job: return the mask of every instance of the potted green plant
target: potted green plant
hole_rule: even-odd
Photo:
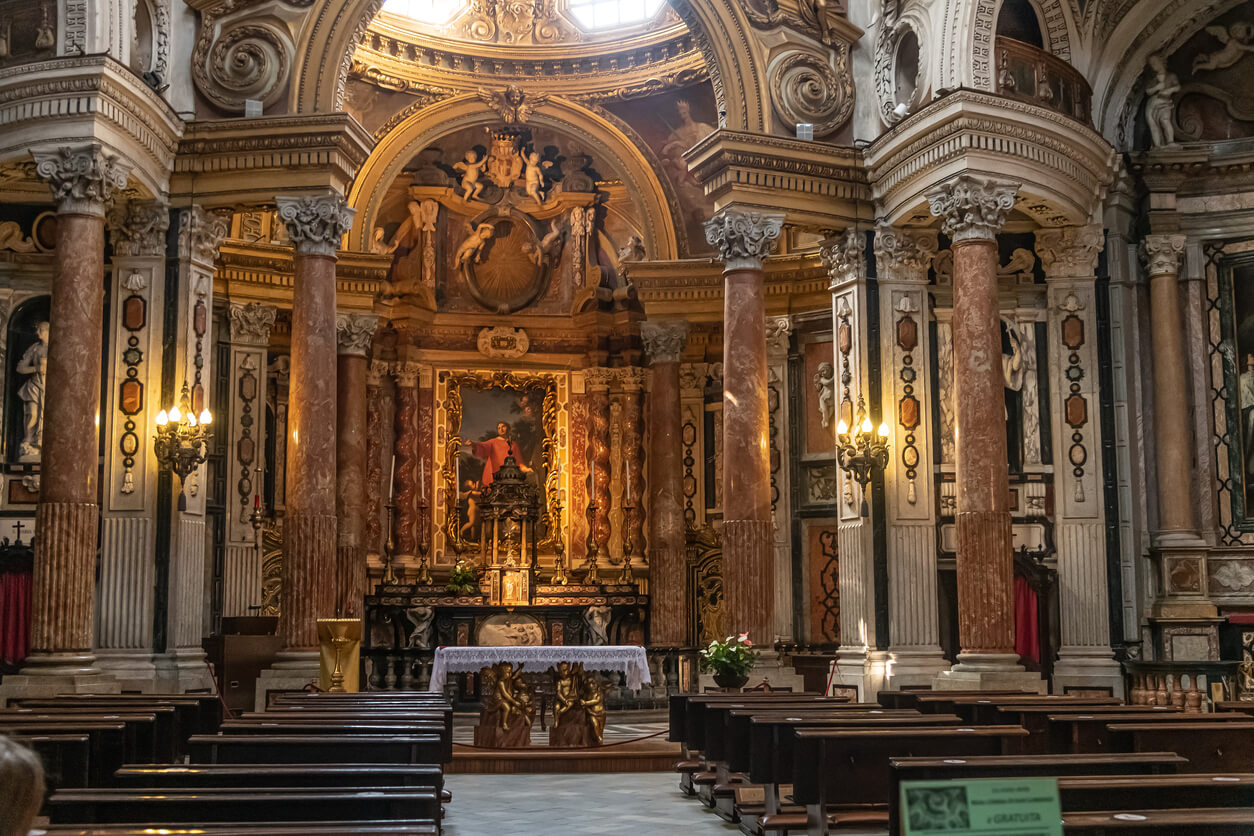
[[[468,564],[463,560],[458,560],[450,573],[449,579],[446,587],[447,591],[455,595],[462,596],[476,594],[479,588],[478,583],[478,574],[474,566]]]
[[[745,632],[736,637],[729,636],[725,641],[712,641],[709,646],[699,652],[701,669],[713,673],[714,682],[721,688],[742,688],[748,680],[749,674],[756,662],[758,654],[752,649],[754,645]]]

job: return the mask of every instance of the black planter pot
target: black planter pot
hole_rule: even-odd
[[[748,674],[720,673],[713,676],[714,681],[719,687],[723,688],[736,689],[741,688],[747,683],[749,678]]]

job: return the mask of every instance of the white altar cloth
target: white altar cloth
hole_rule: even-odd
[[[636,690],[652,682],[644,648],[637,646],[465,646],[437,648],[428,691],[443,692],[448,673],[477,672],[498,662],[523,663],[530,672],[542,672],[559,662],[580,663],[589,671],[613,670],[625,673],[627,689]]]

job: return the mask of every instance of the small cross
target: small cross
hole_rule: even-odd
[[[16,544],[22,544],[21,533],[24,527],[20,519],[14,525],[16,536]]]

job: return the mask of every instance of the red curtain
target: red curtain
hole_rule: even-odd
[[[1015,576],[1014,581],[1015,648],[1017,655],[1039,664],[1040,656],[1038,609],[1038,595],[1023,576]]]
[[[26,658],[29,653],[31,605],[31,571],[0,572],[0,663],[15,667]]]

